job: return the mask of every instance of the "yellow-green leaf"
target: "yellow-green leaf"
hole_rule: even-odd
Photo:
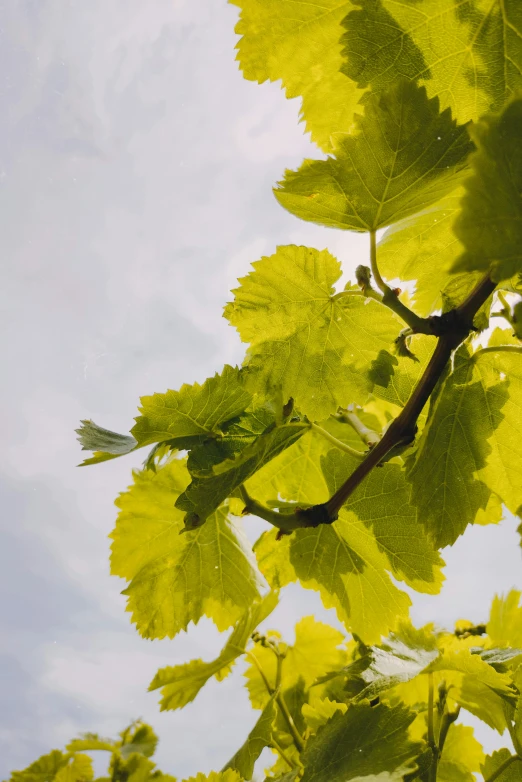
[[[354,402],[363,404],[372,386],[371,363],[377,361],[379,352],[389,350],[401,326],[388,309],[373,301],[367,301],[354,291],[335,296],[334,285],[341,275],[340,264],[329,252],[294,246],[278,247],[277,253],[253,264],[255,270],[240,280],[242,286],[234,291],[235,299],[225,310],[225,316],[238,330],[243,341],[251,343],[247,358],[252,387],[257,389],[282,387],[283,398],[293,397],[299,410],[313,420],[324,419],[339,408]]]
[[[347,31],[343,39],[345,63],[342,70],[362,87],[370,84],[376,89],[384,89],[400,75],[413,80],[420,79],[427,89],[430,96],[439,96],[442,108],[450,107],[461,123],[477,119],[491,108],[500,108],[509,97],[522,86],[522,9],[518,0],[465,0],[457,3],[453,0],[417,0],[410,2],[395,0],[367,0],[356,3],[363,8],[349,12],[343,24]]]
[[[169,666],[158,670],[148,689],[151,690],[161,688],[161,699],[160,704],[161,710],[171,710],[182,708],[194,699],[206,682],[214,675],[219,681],[226,677],[237,657],[244,653],[252,632],[270,614],[277,604],[277,593],[271,592],[261,601],[249,607],[236,626],[219,656],[211,662],[205,662],[201,660],[194,660],[185,664],[174,666]]]
[[[148,638],[172,637],[191,622],[197,623],[203,615],[210,617],[221,631],[230,627],[259,596],[262,583],[245,536],[239,523],[228,518],[226,508],[222,508],[212,515],[201,528],[183,534],[183,514],[174,507],[176,499],[185,488],[189,477],[184,462],[172,459],[156,473],[148,471],[134,473],[134,485],[116,501],[120,511],[112,536],[111,572],[131,582],[124,592],[128,598],[128,609],[141,634]]]
[[[241,15],[235,31],[242,36],[237,44],[239,64],[245,78],[259,82],[281,80],[288,98],[302,97],[302,115],[313,140],[326,151],[331,150],[331,133],[349,130],[362,92],[339,71],[343,63],[340,40],[343,30],[340,23],[352,6],[347,0],[322,0],[312,3],[304,3],[300,0],[229,0],[241,8]]]
[[[340,134],[336,137],[335,156],[319,161],[305,160],[300,169],[286,172],[285,177],[274,192],[280,204],[299,218],[331,227],[359,231],[375,230],[389,225],[427,208],[456,187],[472,146],[466,127],[456,125],[449,111],[439,114],[439,99],[428,99],[425,89],[406,81],[402,81],[383,94],[369,92],[364,99],[365,116],[356,118],[356,130],[350,134]]]
[[[272,737],[272,727],[276,714],[274,696],[272,696],[263,710],[259,718],[247,737],[246,741],[226,765],[223,770],[231,769],[235,770],[240,774],[242,779],[251,780],[254,772],[254,765],[264,748],[270,746]]]
[[[462,204],[462,211],[455,223],[454,229],[465,250],[453,265],[456,270],[490,272],[493,279],[497,281],[509,279],[522,271],[522,98],[518,98],[507,105],[499,116],[487,116],[472,128],[472,136],[478,149],[470,158],[472,173],[465,183],[466,191]],[[522,23],[522,7],[520,17]]]

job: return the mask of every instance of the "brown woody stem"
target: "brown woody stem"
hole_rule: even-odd
[[[416,435],[418,418],[440,379],[452,354],[474,329],[473,322],[474,316],[495,290],[496,284],[486,275],[477,285],[461,305],[439,317],[437,323],[438,343],[425,370],[400,414],[392,422],[380,440],[374,445],[354,471],[326,503],[321,504],[287,513],[281,513],[265,507],[249,496],[244,487],[240,487],[241,495],[245,503],[245,512],[254,514],[266,520],[286,534],[300,528],[316,527],[322,524],[331,524],[336,520],[340,509],[369,473],[387,457],[393,449],[413,443]]]

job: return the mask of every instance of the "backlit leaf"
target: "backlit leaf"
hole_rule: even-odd
[[[470,359],[468,353],[463,349],[456,354],[453,372],[448,376],[438,394],[431,403],[428,421],[418,442],[417,452],[408,460],[408,478],[412,485],[412,502],[418,509],[420,519],[438,547],[452,544],[488,505],[491,493],[489,486],[477,476],[486,465],[491,449],[487,441],[494,431],[495,422],[506,399],[503,383],[485,384],[477,369],[476,362]]]
[[[478,149],[470,158],[472,173],[465,183],[466,191],[462,204],[462,211],[455,223],[454,230],[464,247],[464,251],[453,266],[456,270],[491,272],[492,278],[497,281],[507,279],[522,271],[522,97],[511,102],[500,115],[485,117],[472,128],[472,136]],[[519,16],[522,23],[522,6]]]
[[[124,592],[128,598],[128,609],[141,634],[148,638],[172,637],[191,622],[197,623],[203,615],[210,617],[221,631],[230,627],[259,596],[261,581],[251,554],[249,545],[239,524],[228,518],[226,509],[221,509],[212,515],[201,528],[179,535],[183,527],[183,514],[174,507],[174,503],[187,484],[189,476],[183,462],[173,459],[155,473],[148,471],[134,473],[134,485],[116,501],[120,511],[112,536],[111,572],[131,582]]]
[[[220,681],[226,677],[237,657],[243,654],[253,631],[270,614],[277,604],[277,593],[271,592],[261,602],[255,603],[249,607],[236,626],[219,656],[211,662],[205,662],[201,660],[194,660],[185,664],[159,669],[150,685],[149,690],[161,689],[161,699],[160,704],[161,710],[171,710],[182,708],[194,699],[201,689],[213,675]]]
[[[407,614],[410,599],[394,585],[389,576],[390,572],[422,591],[435,592],[440,588],[441,578],[439,571],[441,561],[418,524],[415,512],[408,503],[408,491],[402,471],[397,465],[385,465],[371,474],[342,509],[338,520],[331,525],[323,525],[316,529],[301,529],[277,542],[274,532],[265,533],[256,544],[255,549],[260,568],[270,584],[281,587],[297,579],[306,588],[318,590],[326,607],[335,607],[340,620],[367,642],[377,642]],[[301,492],[292,498],[299,503],[303,501],[322,502],[343,482],[357,463],[352,457],[333,449],[321,465],[327,480],[318,493],[312,484],[303,482]],[[295,469],[299,475],[299,457],[305,465],[310,461],[310,451],[296,458]],[[278,477],[279,491],[285,497],[284,477],[282,473]]]
[[[321,0],[317,3],[306,3],[296,0],[229,0],[241,8],[241,16],[235,31],[242,36],[237,45],[239,64],[245,78],[259,82],[281,80],[288,98],[302,97],[302,115],[313,140],[326,151],[331,149],[331,133],[349,130],[362,92],[340,72],[342,62],[340,39],[343,31],[340,23],[352,6],[347,0]]]
[[[335,157],[317,161],[305,160],[300,169],[286,172],[285,178],[274,192],[280,204],[299,218],[331,227],[360,231],[370,231],[389,225],[427,208],[455,188],[460,181],[460,175],[472,146],[466,127],[456,125],[449,110],[440,115],[438,99],[428,99],[425,89],[404,80],[384,94],[370,93],[364,98],[365,115],[356,119],[356,133],[336,136]]]
[[[347,782],[356,778],[388,772],[392,772],[406,763],[413,762],[423,746],[413,742],[408,737],[408,729],[415,715],[400,705],[391,708],[383,704],[372,707],[365,703],[350,706],[345,714],[336,714],[308,745],[302,759],[305,766],[303,782]]]
[[[487,756],[482,767],[482,772],[485,779],[488,779],[504,765],[512,756],[508,749],[502,749],[495,752],[490,756]],[[513,758],[513,760],[501,774],[495,778],[495,782],[519,782],[522,777],[522,760]]]
[[[327,250],[319,251],[304,247],[287,246],[278,248],[276,253],[253,264],[255,270],[240,280],[242,286],[234,291],[235,299],[225,310],[225,316],[238,330],[243,341],[249,342],[248,369],[252,385],[257,389],[281,387],[284,399],[293,398],[298,409],[312,420],[322,420],[342,406],[354,403],[364,403],[372,386],[370,365],[381,351],[390,350],[401,326],[386,308],[374,301],[367,301],[360,295],[335,296],[334,286],[341,274],[340,264]]]
[[[467,0],[457,3],[453,0],[416,0],[409,2],[394,0],[356,0],[362,8],[349,12],[343,24],[347,31],[343,39],[345,63],[342,70],[361,86],[372,85],[374,89],[384,89],[401,75],[412,80],[420,79],[427,89],[430,96],[438,95],[443,109],[449,105],[461,123],[475,119],[491,108],[499,108],[522,84],[522,10],[518,0]]]
[[[176,507],[187,512],[187,519],[205,520],[242,484],[246,481],[258,470],[298,440],[309,428],[309,424],[296,422],[270,428],[242,451],[236,459],[227,460],[215,466],[211,474],[193,477],[192,481],[185,491],[176,499]]]

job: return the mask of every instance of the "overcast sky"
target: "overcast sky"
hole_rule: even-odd
[[[123,432],[130,428],[140,395],[206,379],[226,362],[241,362],[242,348],[235,333],[220,316],[229,290],[252,262],[281,243],[298,243],[333,250],[349,270],[366,259],[366,238],[303,224],[279,208],[270,190],[283,171],[315,153],[297,121],[298,103],[286,101],[278,85],[257,86],[241,79],[234,52],[237,9],[220,0],[11,0],[0,4],[0,200],[2,369],[1,401],[0,692],[0,777],[88,729],[112,735],[137,716],[151,722],[161,739],[157,759],[162,769],[181,777],[223,766],[255,720],[237,674],[220,684],[213,682],[182,712],[159,714],[158,694],[145,691],[157,667],[199,657],[210,659],[224,641],[207,620],[171,642],[141,640],[124,612],[123,581],[108,576],[108,535],[115,521],[114,497],[128,485],[131,467],[140,463],[140,454],[88,469],[75,468],[82,455],[73,431],[82,417]],[[522,584],[520,552],[514,519],[506,519],[499,528],[471,528],[448,555],[447,583],[440,598],[416,598],[412,617],[419,623],[433,620],[451,626],[460,616],[482,621],[493,594]],[[288,630],[304,612],[327,617],[314,593],[288,588],[272,624]]]

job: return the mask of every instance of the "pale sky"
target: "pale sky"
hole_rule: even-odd
[[[181,711],[159,713],[158,694],[145,691],[158,667],[195,658],[212,659],[224,640],[207,620],[172,641],[141,640],[124,610],[123,582],[108,575],[109,534],[115,522],[114,497],[129,484],[131,467],[140,465],[141,454],[82,470],[75,468],[82,456],[74,431],[82,417],[124,433],[130,429],[140,395],[201,381],[227,363],[241,362],[243,349],[235,332],[220,316],[229,291],[251,263],[281,244],[294,243],[329,249],[344,262],[347,273],[366,259],[367,237],[314,227],[287,214],[276,202],[270,189],[286,167],[296,167],[304,156],[318,155],[297,123],[298,101],[286,101],[277,83],[260,87],[241,78],[234,54],[236,9],[219,0],[7,0],[0,8],[0,141],[2,280],[0,291],[4,367],[0,409],[3,446],[1,450],[0,752],[1,778],[86,729],[112,735],[138,716],[150,722],[159,735],[158,767],[179,777],[222,767],[246,736],[255,719],[238,671],[223,683],[211,682],[190,706]],[[506,519],[499,528],[471,528],[446,556],[448,579],[440,597],[415,597],[412,615],[417,624],[434,621],[451,627],[458,617],[484,621],[492,595],[522,584],[521,557],[515,519]],[[290,586],[270,624],[292,636],[293,623],[304,613],[326,618],[317,594]],[[489,747],[507,745],[484,730]],[[259,533],[264,523],[249,520],[248,531]]]

